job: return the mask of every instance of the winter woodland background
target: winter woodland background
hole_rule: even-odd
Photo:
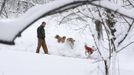
[[[0,75],[45,75],[43,74],[52,75],[127,75],[134,75],[134,58],[133,60],[134,54],[134,43],[134,31],[133,33],[134,27],[134,13],[133,15],[134,9],[134,1],[132,0],[74,0],[63,0],[0,0],[0,39],[10,41],[10,36],[14,35],[12,32],[18,29],[22,29],[15,39],[15,45],[10,45],[6,43],[1,42],[0,47]],[[50,55],[44,55],[42,48],[40,54],[36,54],[35,52],[37,44],[36,30],[43,20],[47,22],[46,31],[46,40],[49,52]],[[73,49],[71,49],[67,42],[63,43],[58,43],[54,37],[57,33],[62,36],[71,37],[75,39],[75,44]],[[95,46],[97,50],[89,57],[86,56],[84,50],[84,45],[85,43],[91,46]],[[40,14],[47,13],[44,11],[48,11],[51,13],[46,14],[39,18]],[[24,27],[23,24],[29,25],[28,27]],[[42,9],[47,6],[48,10]],[[12,25],[16,25],[16,27],[12,27]],[[65,4],[64,8],[61,7]],[[40,11],[36,11],[38,8]],[[33,16],[37,14],[37,17]],[[37,12],[42,12],[38,14]],[[31,20],[27,21],[30,18]],[[55,3],[55,5],[51,5]],[[33,21],[32,19],[35,18]]]

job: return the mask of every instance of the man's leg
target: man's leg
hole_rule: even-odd
[[[42,43],[42,46],[45,54],[48,54],[48,47],[47,49],[45,38]]]
[[[39,53],[42,42],[42,40],[40,39],[38,39],[38,45],[36,51],[36,53]]]

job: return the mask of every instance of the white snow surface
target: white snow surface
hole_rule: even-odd
[[[0,75],[86,75],[90,72],[88,71],[91,70],[95,69],[97,65],[95,67],[95,64],[92,64],[91,61],[84,59],[80,59],[64,57],[51,55],[38,54],[32,53],[23,52],[9,51],[0,51]],[[93,68],[90,68],[91,67]]]
[[[75,31],[67,27],[70,27],[67,25],[57,25],[53,20],[41,19],[41,20],[35,23],[25,31],[23,33],[21,38],[16,39],[16,45],[12,46],[10,45],[6,45],[0,44],[0,75],[45,75],[43,74],[50,75],[98,75],[99,71],[98,70],[99,65],[104,65],[102,64],[94,61],[97,61],[92,59],[87,59],[85,55],[84,54],[84,50],[83,46],[85,42],[86,42],[91,45],[93,45],[91,39],[86,39],[89,38],[90,38],[90,36],[88,37],[83,35],[82,34],[80,38],[80,33],[78,33]],[[134,61],[133,56],[134,58],[133,52],[134,54],[133,48],[128,48],[128,49],[121,52],[117,57],[118,64],[120,71],[119,70],[120,75],[124,75],[128,74],[130,75],[134,75],[134,64],[133,66]],[[43,50],[41,48],[41,52],[38,54],[35,53],[36,48],[37,44],[37,40],[36,31],[37,27],[41,24],[42,21],[46,21],[47,22],[46,31],[46,40],[49,52],[49,55],[44,54]],[[74,49],[71,49],[70,46],[69,47],[67,43],[60,44],[62,43],[57,43],[56,39],[54,39],[55,34],[64,35],[67,37],[71,37],[75,38],[76,42],[75,43]],[[116,71],[118,74],[118,67]],[[93,56],[94,58],[94,53]],[[104,74],[99,74],[102,75]]]
[[[96,60],[90,59],[86,59],[86,57],[84,53],[84,44],[87,43],[90,45],[94,45],[91,36],[87,35],[87,34],[89,30],[86,31],[81,34],[76,31],[75,31],[68,25],[57,25],[53,20],[41,19],[28,28],[23,32],[21,37],[16,39],[15,42],[16,43],[14,46],[8,45],[0,44],[0,75],[98,75],[98,65],[103,65],[97,62],[93,62]],[[0,39],[11,41],[18,31],[19,31],[25,27],[27,23],[28,23],[36,17],[42,14],[39,12],[47,12],[43,10],[39,11],[37,16],[30,16],[34,14],[33,12],[35,12],[34,8],[38,9],[38,7],[34,7],[21,17],[16,19],[2,20],[0,22]],[[123,51],[118,54],[117,59],[119,62],[117,63],[119,67],[120,71],[116,70],[121,75],[134,75],[134,58],[133,60],[134,54],[134,47],[130,47]],[[40,54],[36,54],[35,52],[37,44],[37,36],[36,31],[37,27],[41,24],[42,20],[47,22],[46,31],[46,40],[49,52],[49,55],[44,54],[42,48]],[[72,37],[76,40],[75,44],[74,49],[71,49],[69,45],[67,43],[61,44],[62,43],[57,43],[56,39],[53,37],[57,34],[58,34],[62,36],[71,37]],[[73,0],[59,0],[56,2],[61,1],[63,2],[59,3],[59,7],[61,3],[73,1]],[[93,58],[97,55],[93,54]],[[29,16],[29,17],[25,18],[25,16]],[[126,13],[129,14],[131,13]]]

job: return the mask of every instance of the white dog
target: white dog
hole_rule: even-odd
[[[70,45],[71,49],[75,48],[74,47],[74,43],[76,41],[72,38],[67,38],[66,42]]]

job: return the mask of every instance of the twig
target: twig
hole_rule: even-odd
[[[1,15],[4,8],[7,0],[4,0],[1,7],[0,11],[0,15]]]
[[[132,4],[130,1],[131,0],[125,0],[128,1],[129,4],[134,8],[133,2]]]
[[[115,52],[118,53],[123,50],[127,47],[134,43],[134,41],[131,42],[117,51]]]
[[[126,34],[125,35],[121,41],[119,41],[118,46],[119,47],[122,42],[126,39],[134,23],[134,19],[131,24],[123,17],[123,18],[127,23],[129,26],[129,27]]]

